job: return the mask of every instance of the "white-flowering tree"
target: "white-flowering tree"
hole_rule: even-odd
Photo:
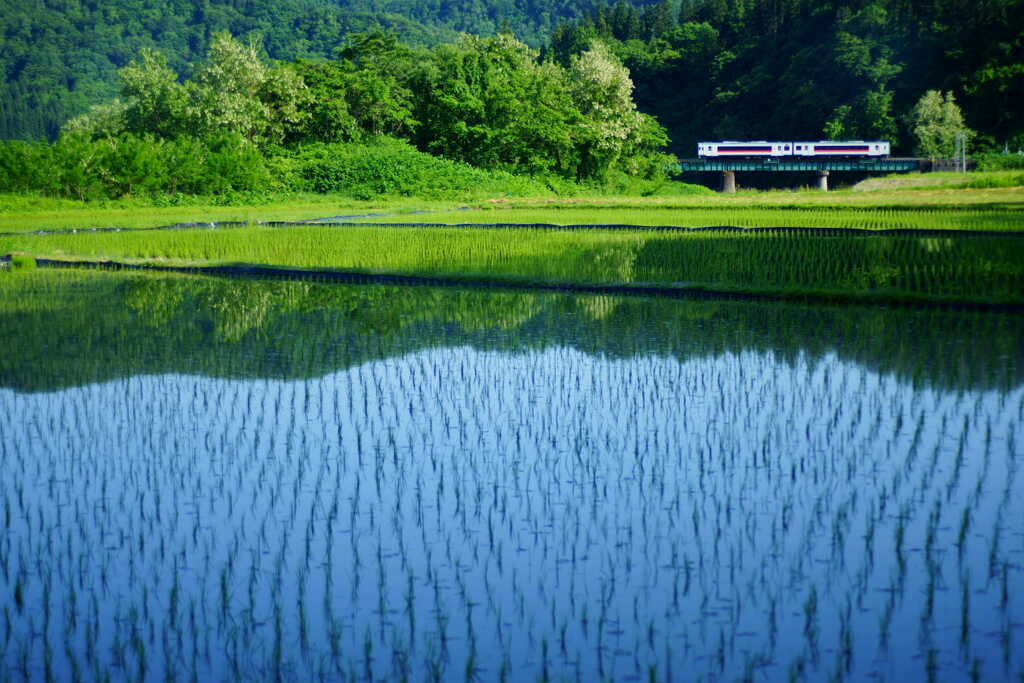
[[[968,141],[975,133],[966,126],[961,110],[955,102],[952,92],[943,93],[935,90],[928,90],[918,101],[910,112],[908,123],[916,142],[916,154],[932,158],[948,158],[954,156],[958,137],[963,135]]]
[[[202,135],[233,130],[252,142],[280,142],[288,127],[298,125],[306,115],[302,107],[305,85],[299,76],[289,69],[271,67],[261,59],[259,42],[253,38],[245,45],[225,32],[215,34],[205,61],[185,87],[187,92],[187,116],[195,133]]]
[[[61,136],[72,135],[89,138],[100,138],[118,135],[125,130],[125,116],[127,108],[127,104],[119,98],[106,102],[92,105],[88,111],[65,122],[61,128]]]
[[[599,42],[594,42],[590,48],[571,60],[568,76],[573,101],[583,118],[576,130],[577,141],[580,153],[580,177],[601,178],[625,156],[635,164],[639,158],[646,158],[653,149],[667,141],[664,130],[648,116],[637,111],[632,96],[634,86],[628,70],[609,49]]]
[[[131,62],[120,71],[121,91],[126,103],[124,122],[127,130],[137,133],[150,133],[160,137],[174,137],[187,131],[186,113],[187,95],[176,73],[170,68],[164,55],[152,49],[142,49],[138,59]]]

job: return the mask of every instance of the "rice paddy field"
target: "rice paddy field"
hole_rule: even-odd
[[[1024,193],[1019,186],[956,190],[928,185],[923,178],[901,178],[896,189],[833,192],[758,192],[733,196],[601,197],[500,199],[469,204],[408,199],[362,202],[336,197],[307,197],[250,207],[146,207],[124,200],[102,206],[15,196],[0,212],[0,253],[47,259],[185,267],[264,266],[335,273],[412,276],[497,285],[668,289],[825,300],[1023,305],[1024,297]]]
[[[640,227],[559,229],[536,227],[337,225],[254,226],[213,229],[61,233],[0,236],[0,253],[12,252],[57,259],[161,265],[215,266],[252,264],[312,270],[394,274],[518,284],[650,287],[784,296],[889,301],[928,301],[1024,305],[1024,232],[946,234],[942,231],[873,234],[865,231],[782,229],[760,230],[651,230]]]
[[[993,186],[978,188],[950,185],[960,174],[910,174],[866,181],[854,188],[832,192],[802,191],[741,192],[735,195],[690,194],[644,197],[616,197],[582,193],[577,197],[506,197],[483,201],[468,196],[464,202],[392,197],[363,201],[337,195],[302,195],[263,198],[251,204],[238,197],[225,206],[222,198],[169,197],[161,200],[131,199],[86,202],[0,193],[0,233],[109,227],[147,228],[179,223],[291,221],[341,216],[374,220],[383,215],[394,222],[426,219],[430,222],[463,223],[513,222],[565,224],[637,224],[642,225],[795,227],[1020,229],[1024,194],[1020,172],[968,173],[968,180]]]
[[[0,680],[27,680],[1022,680],[1024,674],[1024,491],[1024,321],[1018,314],[947,309],[625,297],[471,289],[356,286],[150,274],[41,270],[0,276],[0,617]]]

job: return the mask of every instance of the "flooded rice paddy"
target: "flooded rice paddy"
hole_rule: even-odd
[[[1019,315],[937,309],[842,307],[218,280],[130,275],[36,273],[9,280],[0,291],[0,621],[0,677],[4,680],[786,680],[1018,680],[1024,673],[1024,322]]]

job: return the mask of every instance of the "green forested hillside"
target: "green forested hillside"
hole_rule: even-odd
[[[605,41],[630,69],[640,110],[655,116],[668,131],[672,152],[691,155],[697,139],[864,137],[893,139],[899,152],[914,151],[907,115],[926,90],[950,91],[964,111],[967,125],[977,133],[971,148],[1024,147],[1024,127],[1018,102],[1024,101],[1024,0],[621,0],[613,6],[592,0],[333,0],[38,0],[0,3],[0,139],[54,139],[66,120],[119,94],[118,71],[148,47],[159,49],[175,73],[187,79],[219,30],[241,37],[259,32],[266,56],[291,62],[335,57],[349,34],[381,28],[413,46],[452,42],[458,32],[488,34],[507,30],[564,66],[596,40]],[[322,76],[309,66],[304,74],[313,81]]]
[[[454,39],[457,32],[492,34],[501,28],[510,29],[527,42],[540,46],[556,23],[580,16],[580,9],[591,6],[590,0],[474,0],[455,2],[443,0],[158,0],[3,0],[0,9],[0,139],[54,137],[65,120],[118,93],[117,71],[148,46],[162,50],[177,73],[188,73],[188,65],[206,53],[214,33],[225,30],[239,37],[259,31],[269,57],[288,60],[331,56],[347,33],[381,28],[393,31],[412,44],[431,44]]]
[[[665,1],[641,11],[621,0],[613,6],[599,7],[579,22],[555,27],[549,53],[564,62],[595,38],[608,43],[631,70],[640,109],[655,116],[668,130],[674,151],[692,156],[698,139],[762,139],[877,138],[894,140],[898,151],[911,154],[914,146],[906,116],[927,90],[951,92],[965,113],[967,126],[977,132],[971,148],[1024,148],[1024,122],[1019,103],[1024,101],[1024,2],[1020,0],[681,0],[681,4]]]

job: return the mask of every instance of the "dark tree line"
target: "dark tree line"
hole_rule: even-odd
[[[668,129],[674,152],[690,155],[698,139],[731,139],[860,137],[892,139],[907,152],[913,147],[908,114],[927,90],[952,92],[965,111],[968,126],[980,133],[976,143],[984,147],[1024,147],[1024,120],[1016,103],[1024,100],[1024,1],[1005,0],[683,0],[638,7],[622,1],[590,10],[582,20],[557,26],[546,52],[562,63],[596,39],[607,42],[632,71],[640,109],[655,116]]]
[[[55,139],[65,121],[120,93],[118,72],[145,49],[158,49],[179,79],[189,78],[221,30],[240,37],[259,33],[264,57],[309,63],[305,76],[312,83],[337,78],[326,69],[317,76],[315,64],[338,57],[352,33],[389,32],[411,47],[453,43],[459,31],[484,35],[511,32],[531,46],[545,45],[543,55],[565,67],[600,39],[630,68],[640,110],[656,117],[668,130],[674,152],[691,155],[697,139],[745,138],[886,137],[909,152],[911,128],[906,117],[925,91],[952,92],[966,115],[966,124],[979,133],[976,145],[1024,147],[1024,125],[1017,102],[1024,101],[1024,0],[621,0],[611,5],[589,0],[386,0],[322,2],[315,0],[38,0],[0,4],[0,139]],[[368,85],[348,82],[352,94]],[[347,105],[359,107],[354,93]],[[390,93],[400,103],[403,93]]]

